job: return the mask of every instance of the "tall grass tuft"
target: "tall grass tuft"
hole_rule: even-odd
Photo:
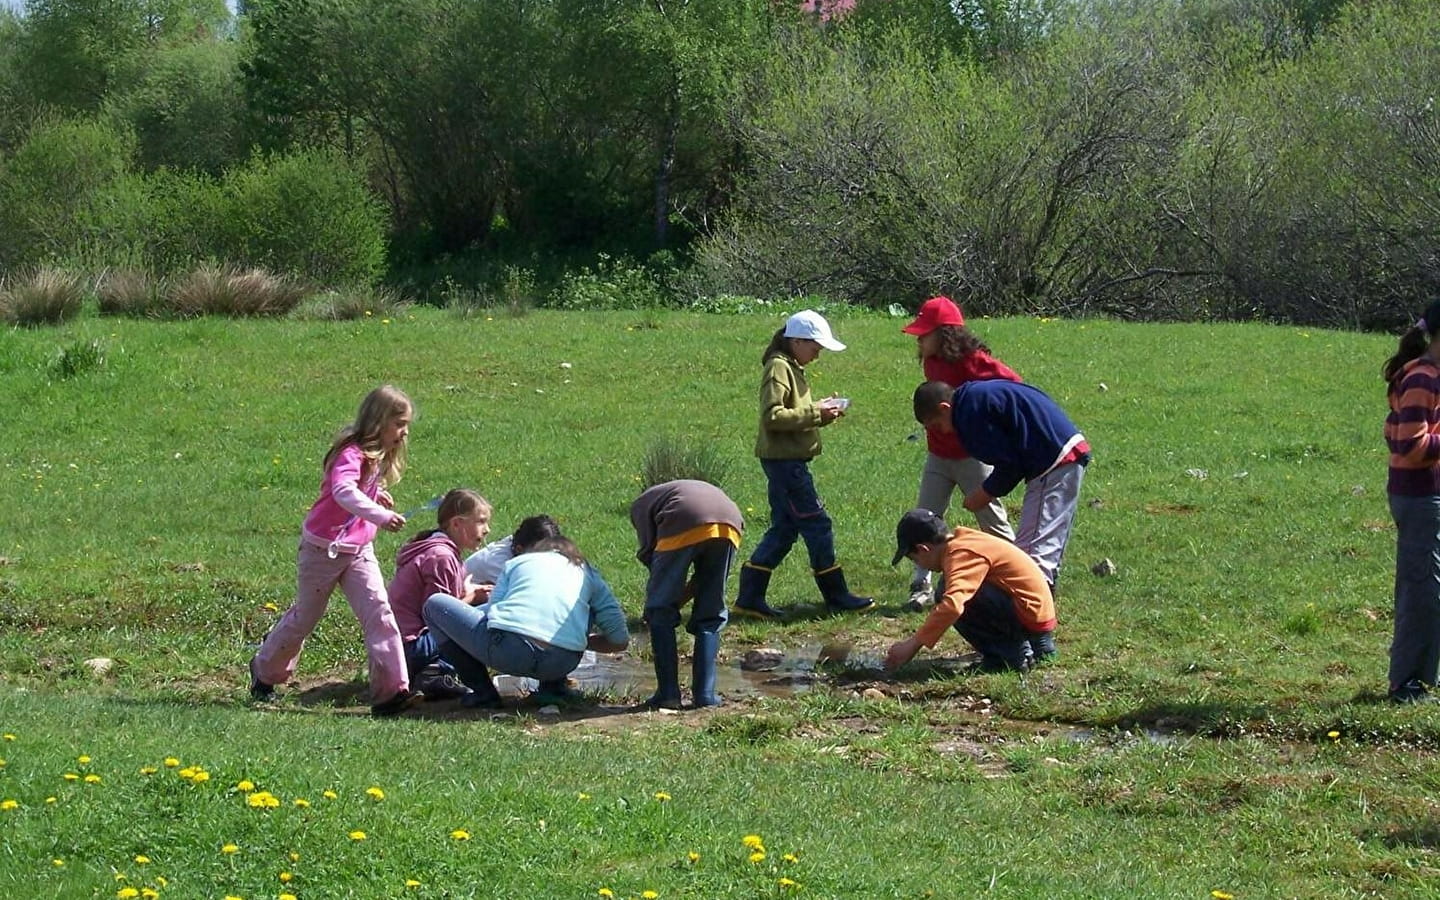
[[[96,287],[100,314],[134,317],[153,317],[162,314],[163,285],[155,280],[148,271],[137,269],[116,269],[105,272]]]
[[[99,338],[84,340],[77,340],[61,347],[55,357],[50,360],[47,370],[51,380],[63,380],[72,378],[103,367],[106,359],[104,346]]]
[[[9,324],[27,327],[61,323],[73,318],[80,312],[84,297],[84,285],[79,277],[59,269],[41,268],[28,275],[21,276],[0,290],[0,314]]]
[[[207,264],[174,282],[166,293],[165,306],[170,314],[184,319],[208,315],[235,317],[277,317],[286,315],[296,307],[307,293],[305,287],[295,279],[256,268],[239,271]]]
[[[706,441],[691,444],[681,439],[672,437],[663,437],[652,441],[645,451],[641,465],[640,477],[643,489],[672,480],[685,479],[705,481],[720,487],[729,473],[731,462],[718,451],[714,442]]]
[[[411,305],[395,290],[388,288],[373,289],[357,287],[327,291],[312,297],[297,309],[296,314],[301,318],[331,321],[344,321],[365,318],[395,318]]]

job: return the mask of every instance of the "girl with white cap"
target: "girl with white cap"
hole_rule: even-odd
[[[847,403],[834,395],[819,401],[812,399],[803,368],[818,357],[823,349],[842,351],[846,345],[835,339],[827,320],[811,309],[792,315],[773,336],[762,357],[763,372],[760,393],[760,422],[755,450],[766,476],[772,523],[740,572],[739,594],[733,610],[738,615],[775,620],[782,616],[765,599],[771,575],[799,537],[805,542],[814,576],[828,609],[835,611],[859,611],[873,606],[874,599],[851,594],[842,569],[836,561],[832,523],[815,488],[808,464],[821,450],[819,429],[843,417]]]

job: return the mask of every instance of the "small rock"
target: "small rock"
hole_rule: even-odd
[[[1101,577],[1106,577],[1115,575],[1118,570],[1116,565],[1110,558],[1105,558],[1092,566],[1091,570],[1094,575]]]
[[[193,562],[191,563],[181,563],[172,565],[172,570],[178,573],[202,573],[206,570],[203,562]]]
[[[1366,488],[1362,485],[1357,485],[1352,487],[1351,492],[1352,496],[1362,496],[1366,494]]]
[[[560,713],[560,708],[556,705],[547,705],[542,707],[537,711],[539,715],[546,716],[558,716]]]
[[[110,658],[98,657],[84,660],[83,665],[90,671],[92,675],[98,678],[106,675],[115,667],[115,660]]]
[[[743,671],[771,671],[779,667],[784,659],[783,651],[773,648],[758,648],[747,651],[741,661],[740,666]]]
[[[1184,473],[1190,477],[1199,480],[1204,480],[1208,478],[1208,471],[1200,468],[1187,468]]]
[[[1089,502],[1088,506],[1092,509],[1103,509],[1105,504],[1103,499],[1099,498],[1095,498]]]
[[[887,699],[887,695],[882,691],[876,688],[872,687],[864,690],[861,695],[862,699],[873,701]]]
[[[1101,392],[1107,392],[1109,389],[1107,384],[1101,381],[1098,385],[1098,390]]]
[[[0,556],[0,567],[8,566],[13,564],[13,561],[10,557]]]

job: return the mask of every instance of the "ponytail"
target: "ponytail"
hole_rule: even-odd
[[[1382,376],[1387,383],[1395,383],[1400,377],[1406,365],[1423,354],[1427,349],[1433,336],[1440,335],[1440,298],[1431,302],[1426,308],[1422,317],[1401,336],[1396,353],[1386,361],[1382,369]]]

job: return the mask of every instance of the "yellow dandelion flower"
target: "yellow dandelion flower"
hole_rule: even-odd
[[[598,890],[598,896],[606,898],[614,898],[615,896],[614,892],[611,889],[603,887]]]
[[[654,796],[657,801],[664,802],[671,800],[671,795],[663,791],[656,792]]]
[[[159,891],[147,886],[141,889],[141,897],[145,900],[155,900],[160,897]]]
[[[278,612],[278,607],[275,603],[266,602],[268,603],[262,604],[262,608],[270,612]]]
[[[77,773],[65,773],[62,777],[67,781],[72,781],[70,782],[78,781],[80,777]]]
[[[8,741],[16,741],[16,736],[11,733],[5,733],[3,736],[3,740]]]
[[[175,768],[179,766],[181,762],[176,758],[172,757],[168,757],[163,760],[163,765],[168,768]]]
[[[778,883],[781,888],[797,888],[801,885],[797,882],[787,877],[783,877],[779,879]]]
[[[365,832],[360,830],[353,830],[348,833],[349,839],[353,841],[362,841],[366,840],[367,836]]]
[[[308,808],[312,805],[309,801],[303,798],[295,798],[293,804],[298,808]]]
[[[1234,900],[1233,895],[1217,889],[1211,891],[1211,897],[1215,900]]]
[[[451,831],[450,836],[453,840],[460,841],[467,841],[471,839],[471,835],[468,831],[461,829]]]
[[[645,890],[641,895],[644,900],[655,900],[660,896],[655,890]]]
[[[238,852],[239,848],[235,843],[226,843],[221,848],[221,852],[224,854],[233,854]]]
[[[281,871],[277,876],[280,882],[285,883],[290,883],[293,879],[293,874],[287,871]]]
[[[699,853],[694,851],[690,851],[687,855],[688,861],[693,864],[698,862],[701,857]]]
[[[237,896],[231,895],[226,895],[222,900],[243,900],[243,898]]]
[[[102,779],[99,775],[91,773],[84,776],[84,783],[94,784],[101,783]]]
[[[142,854],[134,856],[134,862],[142,865],[149,864],[151,861],[149,857]]]
[[[293,851],[288,854],[288,856],[291,862],[298,862],[300,859],[300,855],[296,852]]]
[[[63,867],[65,864],[64,860],[59,858],[53,858],[52,861],[52,866],[57,867]]]
[[[127,880],[126,874],[122,872],[115,872],[113,877],[116,882],[122,882]]]
[[[366,795],[378,801],[383,801],[385,798],[385,793],[381,788],[372,786],[365,791]]]
[[[282,893],[278,895],[277,900],[299,900],[295,895],[288,893]]]
[[[116,897],[122,900],[128,900],[128,898],[134,898],[138,897],[140,892],[137,888],[127,886],[120,889],[116,892]]]
[[[1340,736],[1340,732],[1337,730],[1332,730],[1327,733],[1327,737],[1333,740],[1338,740]]]
[[[766,853],[760,850],[751,853],[748,859],[753,864],[757,864],[763,861],[766,857]]]
[[[194,767],[185,767],[177,773],[178,777],[188,780],[193,778],[197,774],[198,769]]]
[[[156,876],[156,883],[161,887],[168,887],[168,881],[165,877],[161,876]]]
[[[583,801],[587,801],[591,799],[591,795],[587,793],[583,792],[578,792],[578,800]]]
[[[6,799],[0,802],[0,809],[5,811],[17,809],[19,805],[18,801],[11,799]]]
[[[87,755],[81,755],[77,758],[77,762],[82,765],[89,764],[91,761],[91,757]]]
[[[797,855],[793,853],[787,853],[782,856],[782,860],[789,863],[795,863],[799,861],[799,859]]]
[[[421,882],[417,880],[412,878],[405,881],[405,887],[413,889],[422,886]]]
[[[211,778],[210,773],[202,770],[195,773],[192,779],[192,783],[197,784],[207,782]]]
[[[144,766],[139,770],[140,774],[148,776],[158,773],[158,768],[153,766]]]
[[[335,791],[326,789],[321,795],[327,799],[337,799],[338,795]]]
[[[45,798],[45,804],[55,804],[57,801],[57,797],[52,796]]]
[[[250,780],[242,780],[236,784],[236,790],[242,792],[250,792],[255,790],[255,785]]]
[[[763,848],[763,841],[761,837],[756,834],[747,835],[742,838],[742,845],[753,850],[758,850]]]
[[[6,761],[2,758],[0,758],[0,768],[2,768],[6,765]]]

